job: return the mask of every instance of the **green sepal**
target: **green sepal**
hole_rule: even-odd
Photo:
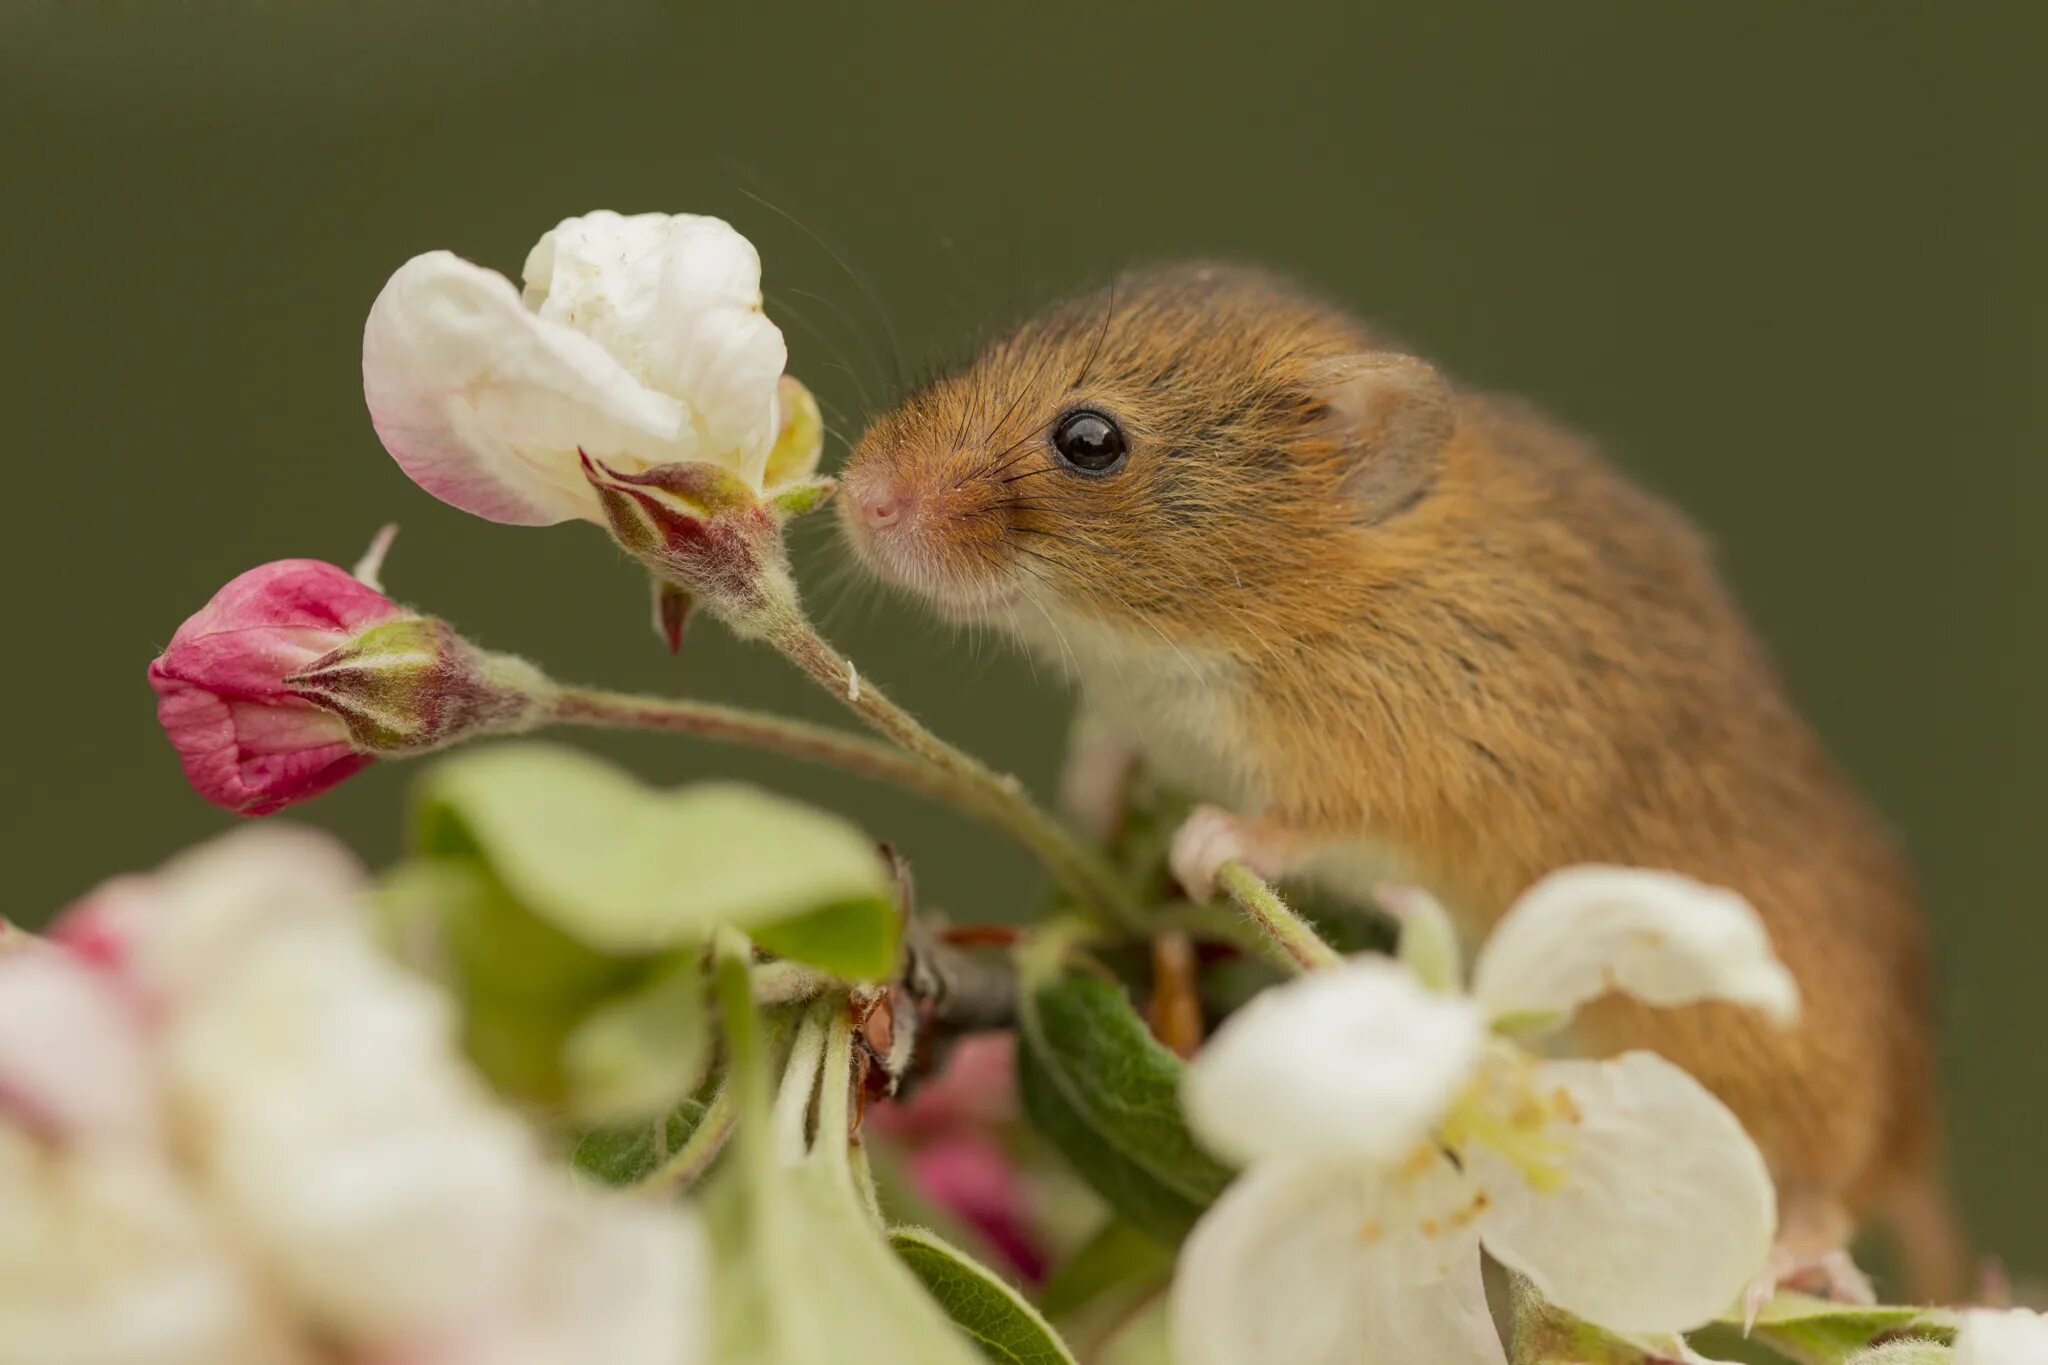
[[[1941,1310],[1904,1306],[1842,1304],[1803,1294],[1781,1292],[1761,1308],[1748,1335],[1804,1365],[1842,1365],[1883,1337],[1912,1335],[1944,1343],[1952,1339],[1957,1324],[1953,1315]],[[1721,1320],[1729,1327],[1741,1327],[1740,1318],[1732,1317]]]
[[[813,511],[824,505],[837,489],[837,481],[829,477],[816,477],[796,481],[770,490],[768,494],[768,507],[778,521],[786,521]]]

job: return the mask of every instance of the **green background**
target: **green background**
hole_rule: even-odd
[[[694,210],[728,216],[762,248],[772,310],[843,437],[911,376],[1012,315],[1135,259],[1201,251],[1290,268],[1391,325],[1469,381],[1524,391],[1583,428],[1704,521],[1819,726],[1898,827],[1922,869],[1943,954],[1945,1038],[1959,1183],[1981,1239],[2022,1272],[2047,1272],[2048,924],[2039,887],[2047,438],[2039,387],[2048,315],[2040,7],[1951,4],[1051,5],[668,6],[596,0],[210,3],[0,0],[0,407],[10,499],[0,551],[4,592],[5,913],[33,923],[105,872],[145,865],[229,822],[188,793],[154,724],[142,668],[179,622],[241,568],[295,554],[349,562],[383,519],[405,524],[386,579],[396,594],[570,677],[831,714],[783,665],[701,628],[675,661],[648,634],[642,581],[590,527],[522,531],[471,520],[414,490],[378,448],[359,401],[359,325],[382,279],[411,253],[441,246],[512,272],[539,231],[586,208]],[[854,580],[824,518],[800,537],[801,570],[832,633],[930,723],[1046,790],[1055,770],[1064,698],[998,644],[954,634]],[[929,898],[965,918],[1015,913],[1037,874],[1004,844],[911,800],[731,751],[653,740],[604,745],[653,777],[749,773],[851,808],[914,856]],[[395,849],[405,768],[381,767],[303,812],[380,859]]]

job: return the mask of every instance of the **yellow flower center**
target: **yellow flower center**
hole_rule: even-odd
[[[1440,1141],[1454,1154],[1473,1145],[1488,1148],[1506,1160],[1540,1193],[1557,1189],[1564,1178],[1565,1161],[1571,1150],[1570,1130],[1582,1120],[1581,1112],[1569,1093],[1560,1086],[1544,1086],[1537,1058],[1522,1048],[1501,1040],[1491,1045],[1467,1087],[1454,1104],[1439,1130]]]

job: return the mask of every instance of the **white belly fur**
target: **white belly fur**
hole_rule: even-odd
[[[1148,770],[1169,785],[1242,815],[1258,815],[1269,801],[1254,772],[1236,756],[1246,749],[1232,715],[1239,686],[1235,664],[1227,658],[1127,634],[1108,624],[1060,614],[1035,622],[1024,612],[1014,622],[1027,644],[1075,684],[1090,726],[1131,744]],[[1421,883],[1420,871],[1398,851],[1361,833],[1360,838],[1314,851],[1300,875],[1345,901],[1366,905],[1379,885]]]

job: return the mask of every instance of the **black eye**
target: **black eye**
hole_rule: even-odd
[[[1076,471],[1092,475],[1107,474],[1122,466],[1128,451],[1128,445],[1122,432],[1112,419],[1096,411],[1084,409],[1070,413],[1061,418],[1053,433],[1054,448],[1062,463]]]

